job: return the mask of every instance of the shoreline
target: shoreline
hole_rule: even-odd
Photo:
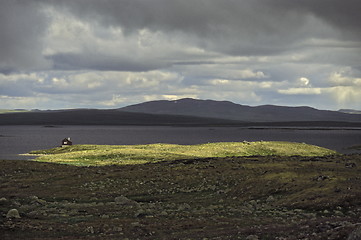
[[[35,149],[45,149],[55,147],[61,145],[60,140],[66,137],[71,137],[75,140],[75,144],[123,145],[131,145],[155,143],[172,143],[186,145],[200,144],[210,142],[215,142],[270,141],[304,142],[310,144],[332,149],[345,154],[361,151],[358,149],[354,150],[349,148],[354,146],[361,145],[361,135],[360,129],[350,128],[329,127],[325,128],[313,127],[298,127],[284,126],[280,127],[270,126],[237,127],[231,126],[226,127],[210,126],[193,127],[161,126],[137,126],[91,125],[55,125],[51,128],[44,125],[11,125],[7,126],[0,126],[0,145],[3,147],[0,150],[0,158],[5,159],[9,156],[13,159],[23,159],[28,157],[19,155]]]

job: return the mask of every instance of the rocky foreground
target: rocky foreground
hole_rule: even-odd
[[[153,163],[154,164],[96,167],[83,167],[26,161],[0,161],[0,239],[249,239],[361,239],[361,155],[337,155],[325,157],[287,157],[267,156],[212,158]]]

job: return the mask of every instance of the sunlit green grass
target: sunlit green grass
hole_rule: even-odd
[[[84,166],[98,165],[125,164],[141,164],[153,162],[177,160],[178,159],[188,159],[214,157],[247,156],[256,155],[260,155],[264,156],[273,155],[289,156],[293,155],[310,156],[319,156],[336,154],[336,152],[328,149],[302,143],[280,142],[265,142],[228,142],[212,143],[196,145],[157,144],[139,145],[76,145],[60,148],[62,147],[45,150],[33,151],[29,154],[34,154],[38,156],[35,161],[60,163]]]
[[[14,110],[4,109],[0,109],[0,114],[11,113],[26,112],[30,111],[28,110],[22,109]]]

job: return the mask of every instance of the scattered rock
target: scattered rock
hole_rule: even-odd
[[[256,235],[250,235],[246,237],[246,240],[259,240],[259,237]]]
[[[39,218],[41,215],[42,214],[37,211],[36,210],[29,212],[27,215],[27,217],[35,219]]]
[[[41,205],[46,205],[46,201],[42,199],[40,199],[36,196],[33,196],[29,197],[29,198],[31,202],[31,203]]]
[[[160,215],[163,216],[168,216],[168,212],[164,210],[160,212]]]
[[[356,216],[356,213],[352,211],[348,211],[347,214],[351,216]]]
[[[189,209],[191,208],[189,204],[185,203],[183,204],[182,204],[178,207],[178,211],[190,210]]]
[[[38,198],[37,196],[29,196],[29,200],[31,201],[35,201],[39,199]]]
[[[144,227],[144,225],[139,222],[133,222],[132,221],[131,226],[136,227]]]
[[[0,197],[0,205],[4,205],[8,203],[8,200],[6,198],[2,197],[1,199]]]
[[[118,226],[114,226],[113,229],[114,232],[122,232],[123,230],[123,228]]]
[[[359,227],[351,233],[348,237],[347,240],[360,240],[361,238],[361,227]]]
[[[325,176],[321,175],[320,176],[314,177],[313,180],[316,181],[323,181],[331,178],[329,176]]]
[[[106,202],[105,205],[107,206],[111,206],[114,207],[118,204],[115,202]],[[104,206],[104,203],[102,203],[103,204]],[[97,205],[96,203],[95,206]],[[119,205],[121,205],[120,203]],[[98,205],[99,205],[99,204],[98,203]]]
[[[345,167],[348,168],[355,168],[357,166],[356,163],[350,162],[349,163],[345,163]]]
[[[15,200],[11,201],[11,203],[13,206],[20,207],[21,205],[21,204],[18,200]]]
[[[137,205],[137,202],[128,198],[124,196],[118,196],[120,197],[116,197],[114,200],[117,205]]]
[[[345,215],[340,211],[339,210],[335,210],[334,213],[336,216],[340,216],[340,217]]]
[[[271,203],[275,201],[275,198],[273,196],[269,196],[266,200],[267,203]]]
[[[11,211],[10,209],[6,215],[6,218],[14,218],[18,219],[21,218],[17,209],[11,209]]]
[[[93,226],[90,226],[86,228],[85,231],[85,232],[89,233],[94,234],[94,230]]]
[[[134,217],[140,218],[146,216],[147,214],[147,212],[145,210],[141,209],[137,210],[137,211],[134,215]]]

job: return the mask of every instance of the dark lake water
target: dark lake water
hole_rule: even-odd
[[[257,129],[237,127],[165,127],[161,126],[157,127],[151,126],[57,126],[53,127],[37,126],[0,126],[0,159],[26,159],[30,157],[18,155],[34,150],[51,148],[60,146],[62,138],[70,137],[74,144],[105,144],[110,145],[164,143],[185,144],[196,144],[212,142],[239,141],[283,141],[302,142],[332,149],[344,153],[353,153],[346,148],[356,145],[361,145],[361,129],[319,129],[281,128],[277,129],[273,128],[261,128]]]

